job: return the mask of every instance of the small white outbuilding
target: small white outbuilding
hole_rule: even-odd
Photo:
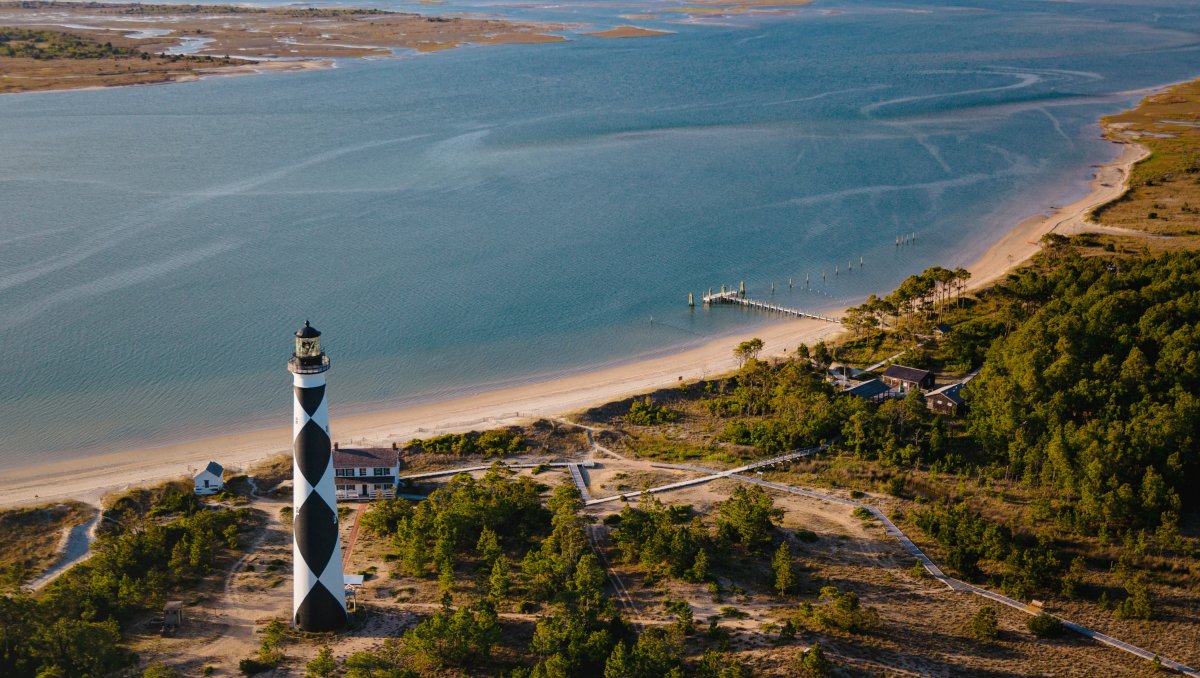
[[[224,489],[223,474],[223,467],[215,461],[210,461],[205,468],[194,475],[194,486],[196,495],[212,495]]]

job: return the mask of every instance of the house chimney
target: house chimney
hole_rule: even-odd
[[[395,442],[392,443],[392,448],[394,451],[398,450],[398,444]]]
[[[334,442],[333,444],[333,448],[335,451],[339,449],[339,444],[338,442]]]

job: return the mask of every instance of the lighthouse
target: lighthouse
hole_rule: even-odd
[[[288,364],[294,385],[293,462],[294,505],[293,510],[293,563],[294,567],[293,622],[298,629],[310,632],[330,631],[341,628],[346,623],[346,607],[330,437],[325,373],[331,365],[320,344],[320,332],[306,321],[303,327],[295,333],[295,350]]]

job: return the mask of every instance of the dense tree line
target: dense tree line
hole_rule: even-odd
[[[447,455],[497,457],[524,452],[528,449],[528,443],[519,430],[509,429],[495,429],[482,432],[475,431],[459,434],[445,434],[427,439],[413,439],[406,447],[406,452],[428,452]]]
[[[18,678],[39,676],[103,676],[120,668],[132,660],[119,648],[122,627],[139,614],[160,607],[167,595],[192,579],[209,572],[222,554],[236,547],[243,528],[253,521],[248,509],[210,509],[178,497],[179,492],[168,492],[139,523],[129,522],[123,530],[102,534],[93,546],[91,558],[60,576],[37,597],[21,594],[0,597],[0,675]],[[181,514],[169,509],[183,505]]]
[[[526,477],[511,479],[508,471],[493,469],[480,480],[461,473],[415,506],[401,499],[382,502],[366,514],[363,525],[377,533],[391,535],[397,550],[397,563],[405,573],[414,576],[437,574],[452,580],[456,557],[481,545],[494,543],[516,549],[526,544],[531,536],[544,532],[550,515],[542,505],[540,493],[545,487]],[[486,532],[491,537],[480,541]]]
[[[734,377],[717,383],[705,404],[712,414],[731,419],[719,437],[724,441],[745,445],[751,445],[768,454],[815,446],[837,434],[843,421],[853,406],[847,399],[837,397],[818,371],[805,361],[793,360],[774,365],[750,358]]]
[[[462,474],[411,509],[402,499],[378,504],[362,520],[369,529],[391,535],[399,552],[397,561],[412,576],[431,576],[435,570],[446,585],[443,610],[405,634],[397,643],[387,644],[383,651],[353,655],[345,662],[350,676],[409,675],[451,666],[477,666],[485,662],[500,632],[495,609],[517,597],[547,606],[538,619],[529,649],[535,658],[532,666],[516,669],[512,675],[544,678],[602,674],[618,643],[634,636],[604,591],[607,576],[589,546],[581,496],[572,484],[559,485],[542,507],[539,492],[545,488],[526,478],[514,479],[496,469],[479,481]],[[484,582],[484,594],[472,605],[451,608],[456,572],[472,562]]]
[[[1056,593],[1062,588],[1063,559],[1048,539],[1015,535],[1009,527],[989,520],[962,504],[953,506],[942,505],[915,512],[915,523],[942,546],[946,554],[945,564],[964,576],[977,580],[982,577],[981,561],[992,561],[1002,565],[1002,574],[998,577],[1000,587],[1008,594],[1017,598],[1028,599],[1038,592]]]
[[[782,517],[782,510],[775,507],[772,497],[760,486],[737,486],[728,500],[718,503],[714,527],[710,528],[685,505],[665,506],[655,497],[645,498],[638,507],[626,506],[620,514],[605,521],[615,526],[612,533],[621,560],[626,563],[639,564],[654,577],[669,577],[695,582],[709,581],[712,577],[711,568],[728,560],[735,550],[744,554],[763,554],[772,542],[774,526]]]
[[[1173,539],[1181,510],[1196,503],[1194,488],[1200,480],[1200,322],[1200,253],[1179,253],[1130,259],[1083,258],[1066,248],[1058,248],[1033,267],[1019,270],[999,290],[1024,317],[991,347],[981,374],[966,391],[971,434],[992,461],[1029,485],[1053,488],[1062,499],[1060,521],[1076,530],[1112,538],[1156,531],[1165,544]]]

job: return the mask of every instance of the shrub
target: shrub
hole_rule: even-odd
[[[803,528],[798,528],[794,533],[796,538],[800,541],[810,543],[818,541],[820,537],[816,533],[811,530]]]
[[[242,659],[239,663],[239,669],[243,675],[249,676],[264,672],[273,668],[273,664],[268,664],[262,663],[253,658]]]
[[[862,606],[856,594],[849,592],[842,592],[834,585],[821,588],[820,601],[817,605],[806,603],[801,607],[798,617],[800,621],[804,621],[821,628],[834,628],[855,633],[862,633],[876,628],[879,623],[879,613],[875,608]]]
[[[148,665],[142,674],[142,678],[180,678],[180,674],[177,670],[162,663],[156,661]]]
[[[629,413],[625,417],[626,421],[632,424],[647,426],[672,422],[678,419],[678,413],[658,405],[652,403],[650,397],[646,395],[645,399],[635,399],[631,404]]]
[[[969,631],[974,637],[984,640],[991,640],[997,638],[999,634],[998,621],[996,609],[991,606],[984,606],[977,611],[972,620],[969,626]]]
[[[337,662],[333,655],[330,646],[324,646],[320,650],[315,658],[306,664],[306,678],[327,678],[333,675],[337,668]]]
[[[1046,613],[1042,613],[1038,615],[1030,618],[1027,622],[1027,629],[1039,638],[1053,638],[1061,636],[1064,633],[1065,629],[1060,620],[1053,616]]]
[[[795,657],[793,663],[796,674],[808,678],[822,677],[828,675],[833,666],[825,656],[819,643],[814,643],[809,650],[799,652]]]

